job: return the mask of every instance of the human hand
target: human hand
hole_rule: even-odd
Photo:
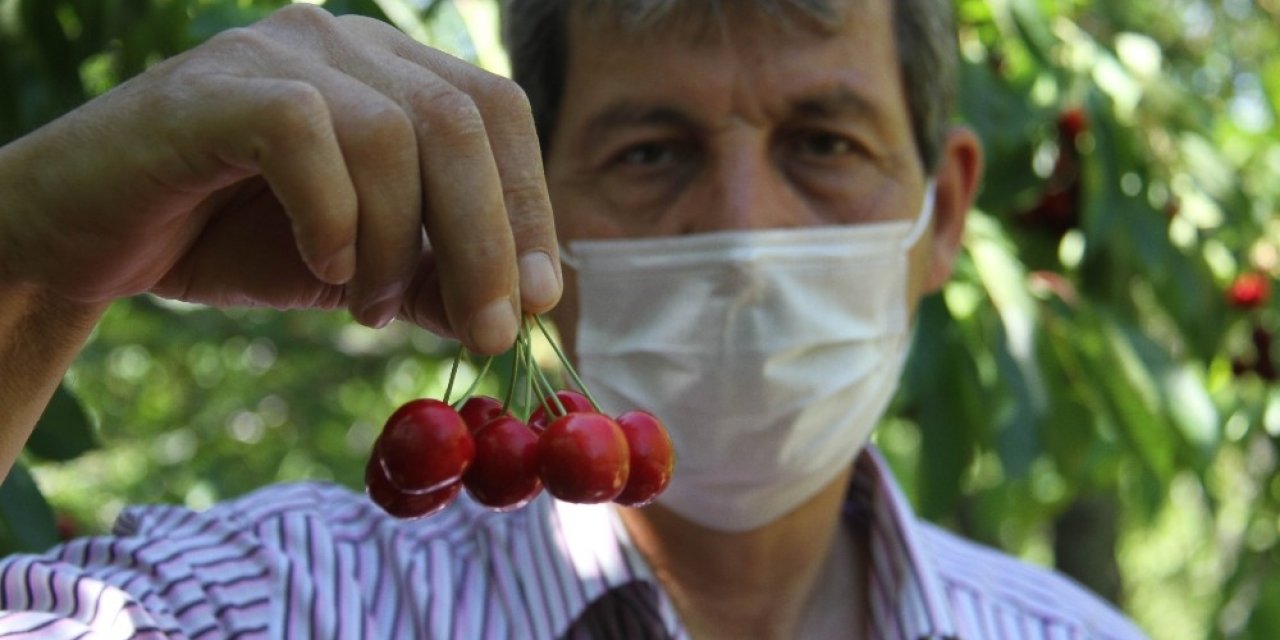
[[[525,95],[515,84],[418,44],[386,24],[362,17],[334,17],[315,6],[293,5],[248,28],[232,30],[163,63],[0,151],[0,279],[36,286],[71,301],[99,302],[144,292],[218,306],[267,306],[277,308],[347,308],[365,325],[380,326],[397,316],[461,341],[475,351],[492,354],[510,346],[516,334],[518,311],[541,313],[555,304],[561,292],[557,247],[536,135]]]

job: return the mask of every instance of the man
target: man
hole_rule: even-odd
[[[166,506],[130,510],[109,539],[76,541],[41,558],[10,559],[0,570],[0,630],[68,637],[103,628],[117,634],[251,637],[1132,638],[1142,635],[1118,614],[1063,579],[984,550],[916,521],[866,439],[895,384],[915,303],[946,279],[980,174],[981,150],[970,132],[947,126],[952,71],[949,7],[935,1],[520,0],[507,8],[512,54],[542,137],[548,189],[567,263],[563,303],[552,311],[590,384],[610,407],[633,401],[665,417],[680,448],[676,479],[658,503],[640,510],[559,504],[544,496],[520,511],[496,515],[464,501],[422,522],[395,522],[352,493],[323,484],[274,487],[199,514]],[[44,216],[74,209],[57,195],[10,180],[0,193],[9,207],[35,202],[0,228],[7,299],[21,304],[6,317],[5,406],[21,410],[5,426],[8,447],[18,447],[42,402],[108,299],[147,290],[220,304],[252,302],[286,306],[348,306],[368,325],[384,324],[383,300],[406,319],[459,335],[479,351],[496,352],[512,340],[514,283],[526,312],[553,307],[562,289],[533,139],[509,89],[364,21],[335,22],[313,10],[292,10],[150,73],[102,102],[3,151],[0,166],[19,169],[78,140],[154,140],[154,131],[100,129],[157,90],[160,113],[197,111],[183,120],[159,118],[159,136],[206,149],[154,178],[175,154],[163,145],[113,173],[89,160],[67,171],[104,210],[58,237],[41,235]],[[193,81],[228,59],[274,86],[264,95],[163,93],[169,81]],[[432,250],[423,254],[412,214],[421,208]],[[323,53],[324,65],[283,51],[281,43]],[[243,270],[234,263],[249,256],[268,261]]]

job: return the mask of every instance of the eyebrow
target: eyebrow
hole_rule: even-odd
[[[669,126],[687,128],[698,128],[702,126],[693,116],[679,108],[631,102],[619,102],[607,108],[590,119],[586,128],[589,139],[599,139],[612,130],[635,126]],[[795,100],[789,106],[789,115],[813,118],[833,118],[845,116],[866,117],[878,122],[882,116],[881,109],[865,96],[845,87],[837,87],[812,93]]]
[[[664,106],[657,106],[625,102],[612,105],[592,118],[586,128],[588,139],[598,139],[611,130],[633,126],[661,126],[696,127],[697,123],[691,115],[677,108]]]
[[[880,108],[866,96],[845,87],[837,87],[832,89],[816,92],[793,102],[791,109],[792,115],[820,118],[833,118],[843,116],[856,116],[868,118],[874,121],[880,121],[883,115]]]

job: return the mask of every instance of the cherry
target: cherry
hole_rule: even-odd
[[[473,435],[477,432],[480,427],[504,413],[502,402],[489,396],[473,396],[468,398],[459,410],[459,414]]]
[[[1087,130],[1089,125],[1088,119],[1088,115],[1083,108],[1077,106],[1069,108],[1060,113],[1057,120],[1057,126],[1061,139],[1065,141],[1073,141]]]
[[[1270,296],[1270,283],[1267,277],[1261,273],[1247,272],[1237,276],[1230,286],[1227,292],[1228,301],[1234,306],[1241,309],[1252,309],[1260,307],[1267,302]]]
[[[540,436],[538,450],[539,474],[547,490],[555,497],[565,501],[579,503],[593,503],[606,502],[615,498],[622,492],[629,474],[629,453],[625,436],[618,424],[607,416],[597,413],[571,413],[554,420]]]
[[[476,446],[476,458],[461,480],[469,494],[479,503],[498,510],[509,510],[524,506],[543,490],[538,473],[538,435],[517,418],[509,415],[500,415],[482,426],[473,433]]]
[[[417,399],[404,404],[390,416],[374,447],[374,459],[379,459],[387,478],[393,486],[405,492],[418,493],[434,490],[455,482],[460,478],[474,457],[475,445],[462,417],[446,403],[433,399]]]
[[[372,501],[389,514],[398,518],[419,518],[431,515],[445,508],[455,500],[462,488],[461,482],[455,482],[430,492],[420,493],[406,493],[396,488],[387,477],[375,458],[371,458],[366,466],[365,480],[367,493]]]
[[[666,429],[656,417],[645,411],[633,410],[620,415],[616,421],[623,432],[629,449],[629,475],[623,490],[613,501],[627,506],[638,507],[648,504],[664,491],[670,481],[675,461],[672,443]]]
[[[576,391],[566,389],[557,391],[555,395],[563,406],[566,413],[594,413],[595,409],[590,400],[584,395]],[[552,398],[548,397],[529,417],[528,426],[540,435],[545,431],[549,422],[554,420],[557,415],[558,410]],[[548,420],[547,406],[552,409],[551,420]]]
[[[55,523],[58,539],[65,542],[68,542],[79,536],[80,528],[75,519],[67,513],[57,512],[55,515]]]

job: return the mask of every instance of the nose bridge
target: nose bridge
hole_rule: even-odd
[[[792,202],[794,195],[771,158],[766,144],[758,143],[746,136],[741,136],[734,140],[726,141],[712,155],[696,188],[699,203],[689,217],[689,231],[694,233],[716,231],[776,228],[796,226],[797,203]]]

